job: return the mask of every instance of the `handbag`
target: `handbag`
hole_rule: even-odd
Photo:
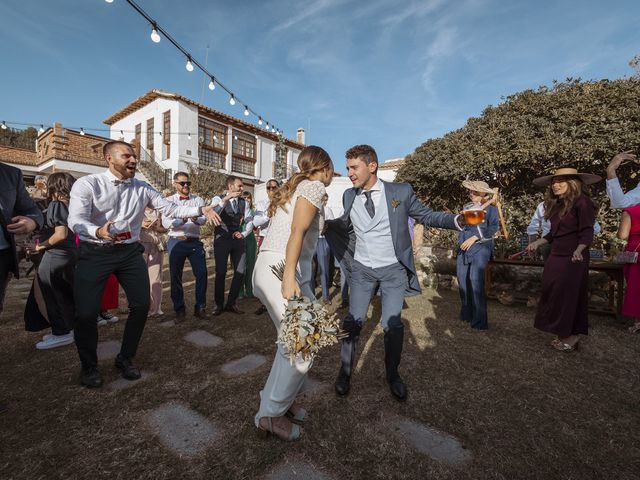
[[[619,252],[614,256],[613,263],[620,264],[633,264],[637,263],[638,257],[638,252],[637,250],[640,245],[639,243],[633,251],[625,251]]]

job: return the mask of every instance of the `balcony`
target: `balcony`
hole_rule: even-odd
[[[255,161],[241,158],[234,156],[232,159],[232,172],[239,173],[251,176],[255,176]]]

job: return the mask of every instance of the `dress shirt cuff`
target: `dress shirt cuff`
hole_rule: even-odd
[[[464,226],[461,225],[459,220],[461,216],[460,214],[457,214],[454,219],[454,223],[457,229],[460,231],[464,230]]]
[[[102,240],[98,238],[97,233],[100,227],[96,226],[89,226],[87,229],[87,233],[93,238],[97,240]]]

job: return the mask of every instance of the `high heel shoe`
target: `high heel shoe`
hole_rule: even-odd
[[[267,438],[270,434],[276,436],[281,439],[285,441],[295,441],[299,439],[302,435],[302,431],[301,427],[297,424],[289,422],[291,426],[291,430],[288,435],[285,434],[278,430],[274,430],[273,426],[272,417],[263,417],[259,420],[262,420],[262,418],[267,418],[267,429],[263,428],[260,422],[257,431],[258,435],[263,438]]]
[[[288,410],[285,414],[285,415],[291,422],[299,425],[303,424],[307,416],[307,412],[304,408],[300,407],[295,414],[290,410]]]

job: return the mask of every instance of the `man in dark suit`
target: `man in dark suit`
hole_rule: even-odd
[[[0,315],[2,311],[6,289],[11,273],[19,279],[18,255],[16,250],[15,235],[29,233],[43,226],[43,215],[27,192],[24,183],[21,171],[16,168],[0,163],[0,305]],[[7,410],[6,406],[0,402],[0,414]]]
[[[246,267],[245,238],[253,231],[253,225],[249,206],[242,196],[244,189],[243,180],[231,175],[227,179],[227,190],[225,194],[213,198],[212,202],[215,212],[220,215],[222,222],[214,229],[215,287],[215,308],[213,312],[214,316],[220,315],[223,309],[238,314],[243,314],[236,302],[243,281]],[[233,266],[234,272],[226,304],[224,302],[224,293],[227,264],[230,256]]]
[[[380,290],[382,306],[381,323],[384,330],[385,364],[386,377],[393,395],[400,400],[404,400],[407,394],[406,387],[398,372],[403,344],[404,327],[401,320],[401,312],[405,296],[417,295],[421,291],[414,263],[411,238],[408,229],[409,216],[425,226],[452,229],[461,229],[461,217],[431,210],[419,201],[409,184],[384,182],[377,178],[378,159],[375,150],[367,145],[357,145],[346,152],[348,174],[354,188],[346,190],[343,196],[344,215],[335,220],[328,220],[325,236],[335,255],[350,274],[349,314],[344,321],[343,327],[350,335],[343,340],[341,352],[341,368],[335,384],[336,392],[342,396],[348,393],[360,331],[365,320],[371,299],[376,290]]]

